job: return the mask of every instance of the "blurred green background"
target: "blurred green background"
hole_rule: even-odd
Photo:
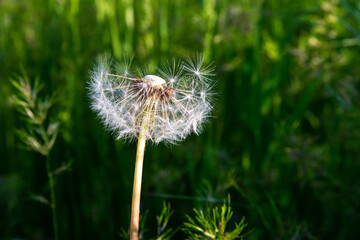
[[[164,60],[204,53],[208,62],[215,62],[217,77],[216,104],[213,116],[200,136],[192,136],[176,146],[148,145],[145,156],[141,211],[149,211],[147,225],[149,237],[156,229],[156,217],[160,212],[164,201],[171,202],[174,213],[168,225],[176,227],[182,224],[186,213],[191,215],[193,208],[199,209],[221,203],[230,193],[235,223],[245,216],[248,224],[247,231],[253,230],[246,239],[358,239],[360,234],[360,20],[360,2],[356,0],[202,0],[132,0],[0,0],[0,239],[53,239],[51,209],[33,198],[39,194],[49,199],[49,190],[44,157],[37,153],[23,150],[14,129],[23,128],[24,123],[15,108],[12,96],[16,92],[9,79],[23,74],[44,84],[43,96],[56,94],[58,100],[50,113],[51,117],[61,119],[60,132],[51,154],[52,169],[72,161],[71,170],[55,177],[55,183],[60,239],[118,239],[120,228],[128,228],[136,144],[115,140],[91,110],[86,88],[90,70],[96,56],[107,53],[119,58],[125,53],[134,54],[137,64],[153,68]],[[180,230],[173,239],[185,239]]]

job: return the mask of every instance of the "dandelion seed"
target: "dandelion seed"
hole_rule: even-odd
[[[96,111],[107,127],[110,130],[116,134],[117,139],[123,138],[132,140],[137,139],[141,128],[141,121],[146,113],[150,114],[151,121],[148,126],[149,130],[146,135],[148,139],[155,143],[163,142],[168,143],[174,143],[185,139],[191,132],[200,133],[202,124],[210,114],[212,107],[211,103],[212,91],[212,85],[210,82],[213,68],[207,66],[203,67],[203,57],[199,55],[193,63],[189,58],[186,62],[181,62],[164,65],[159,69],[156,75],[149,74],[137,75],[142,70],[132,70],[131,65],[132,59],[121,63],[117,63],[106,57],[100,58],[94,67],[91,76],[91,81],[89,86],[92,103],[92,108]]]

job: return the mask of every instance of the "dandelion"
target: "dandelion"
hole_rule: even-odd
[[[160,67],[155,75],[149,74],[142,69],[132,67],[132,59],[124,59],[120,64],[105,56],[98,59],[91,73],[91,80],[89,84],[90,95],[93,109],[103,121],[109,130],[115,133],[117,139],[138,140],[135,169],[132,210],[130,233],[131,239],[138,239],[138,224],[142,169],[146,139],[156,144],[161,142],[168,143],[175,143],[184,139],[193,132],[198,135],[202,130],[201,126],[208,118],[212,109],[213,67],[204,65],[204,59],[201,54],[193,61],[189,58],[181,62],[174,61]]]

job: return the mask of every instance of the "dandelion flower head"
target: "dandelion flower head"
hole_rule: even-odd
[[[124,58],[122,62],[118,63],[106,56],[99,58],[93,68],[89,85],[90,97],[92,101],[92,107],[108,128],[115,133],[118,139],[136,139],[141,131],[144,118],[148,117],[146,138],[156,143],[162,142],[173,143],[183,140],[192,132],[200,134],[202,123],[207,120],[212,109],[212,105],[213,67],[204,65],[204,59],[202,55],[198,55],[195,60],[188,59],[178,62],[174,61],[161,67],[153,74],[139,68],[132,68],[132,59]]]

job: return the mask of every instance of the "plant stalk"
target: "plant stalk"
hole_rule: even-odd
[[[54,240],[58,240],[58,231],[57,216],[56,205],[55,192],[54,179],[53,175],[51,171],[50,162],[50,157],[48,152],[46,159],[46,164],[47,172],[49,180],[50,193],[51,197],[50,201],[52,213],[53,226],[54,234]]]
[[[150,113],[145,111],[143,118],[139,135],[138,140],[135,167],[133,188],[132,203],[131,213],[130,234],[130,240],[138,240],[139,228],[140,204],[141,189],[142,177],[143,163],[145,148],[149,122],[150,120]]]

